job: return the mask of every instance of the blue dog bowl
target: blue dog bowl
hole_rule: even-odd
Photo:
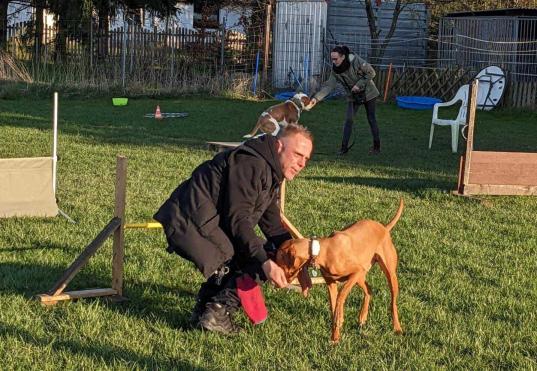
[[[443,102],[442,100],[433,97],[411,96],[397,96],[396,100],[398,107],[407,109],[422,110],[427,110],[433,108],[434,104]]]

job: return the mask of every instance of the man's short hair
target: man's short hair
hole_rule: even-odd
[[[291,123],[286,126],[280,130],[277,136],[278,138],[282,138],[297,134],[301,134],[302,135],[311,141],[313,145],[314,139],[313,134],[309,131],[307,127],[305,127],[299,124]]]

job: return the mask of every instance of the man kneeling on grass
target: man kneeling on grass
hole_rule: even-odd
[[[242,305],[237,290],[237,282],[250,278],[258,282],[269,280],[278,288],[288,286],[283,270],[269,257],[279,246],[292,237],[282,226],[278,202],[280,185],[284,179],[291,180],[305,167],[311,155],[313,146],[313,136],[304,126],[290,124],[275,137],[268,135],[249,140],[234,149],[217,154],[213,159],[205,162],[196,168],[189,179],[179,185],[153,217],[164,226],[169,252],[174,252],[194,263],[206,279],[199,290],[191,318],[193,324],[209,331],[232,333],[239,330],[230,317]],[[267,241],[257,236],[254,229],[258,224]]]

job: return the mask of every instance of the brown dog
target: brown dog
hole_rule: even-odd
[[[332,331],[331,340],[335,342],[339,341],[344,318],[344,303],[354,285],[358,284],[364,291],[364,299],[359,317],[359,325],[364,325],[367,319],[371,292],[370,288],[366,281],[366,275],[374,263],[378,262],[387,278],[391,294],[391,309],[394,332],[403,333],[398,317],[397,298],[399,290],[396,272],[398,261],[397,253],[391,239],[390,232],[401,216],[404,204],[402,198],[396,214],[387,226],[372,220],[362,220],[355,223],[341,231],[335,232],[329,237],[317,240],[303,239],[287,240],[278,251],[276,257],[276,262],[284,271],[289,282],[298,277],[303,289],[307,290],[303,275],[308,263],[319,267],[328,287],[332,320]],[[338,294],[337,282],[346,282]]]
[[[251,138],[259,131],[276,136],[280,129],[280,125],[284,127],[291,123],[298,123],[301,113],[310,102],[310,98],[305,94],[301,93],[296,93],[291,99],[276,105],[270,107],[261,114],[253,130],[248,134],[243,136],[246,138]]]

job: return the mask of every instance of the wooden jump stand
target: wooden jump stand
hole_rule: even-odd
[[[93,240],[64,272],[62,276],[47,293],[36,295],[37,299],[44,305],[54,305],[61,301],[84,298],[101,297],[108,297],[117,301],[125,300],[123,293],[124,249],[124,229],[129,228],[162,228],[161,224],[156,222],[125,225],[126,186],[127,172],[127,158],[123,156],[118,156],[116,164],[115,199],[115,209],[114,216]],[[111,235],[113,235],[112,279],[111,288],[97,288],[72,291],[64,291],[72,280]],[[304,238],[301,234],[283,214],[285,194],[285,181],[283,181],[280,193],[280,201],[282,222],[294,238]],[[313,283],[325,283],[321,277],[312,277]]]
[[[463,196],[480,195],[537,195],[537,153],[505,152],[481,151],[474,151],[473,146],[476,108],[478,84],[477,78],[471,85],[470,89],[467,119],[468,130],[466,148],[466,153],[460,159],[458,186],[454,194]]]
[[[93,297],[109,297],[118,301],[126,299],[123,296],[124,244],[124,218],[125,214],[127,158],[123,156],[118,156],[116,164],[115,205],[115,209],[114,216],[95,238],[83,251],[75,260],[47,293],[35,296],[43,305],[53,305],[60,301]],[[111,235],[113,235],[113,244],[112,277],[111,288],[101,288],[64,292],[67,286],[79,271],[87,264],[90,259]]]

